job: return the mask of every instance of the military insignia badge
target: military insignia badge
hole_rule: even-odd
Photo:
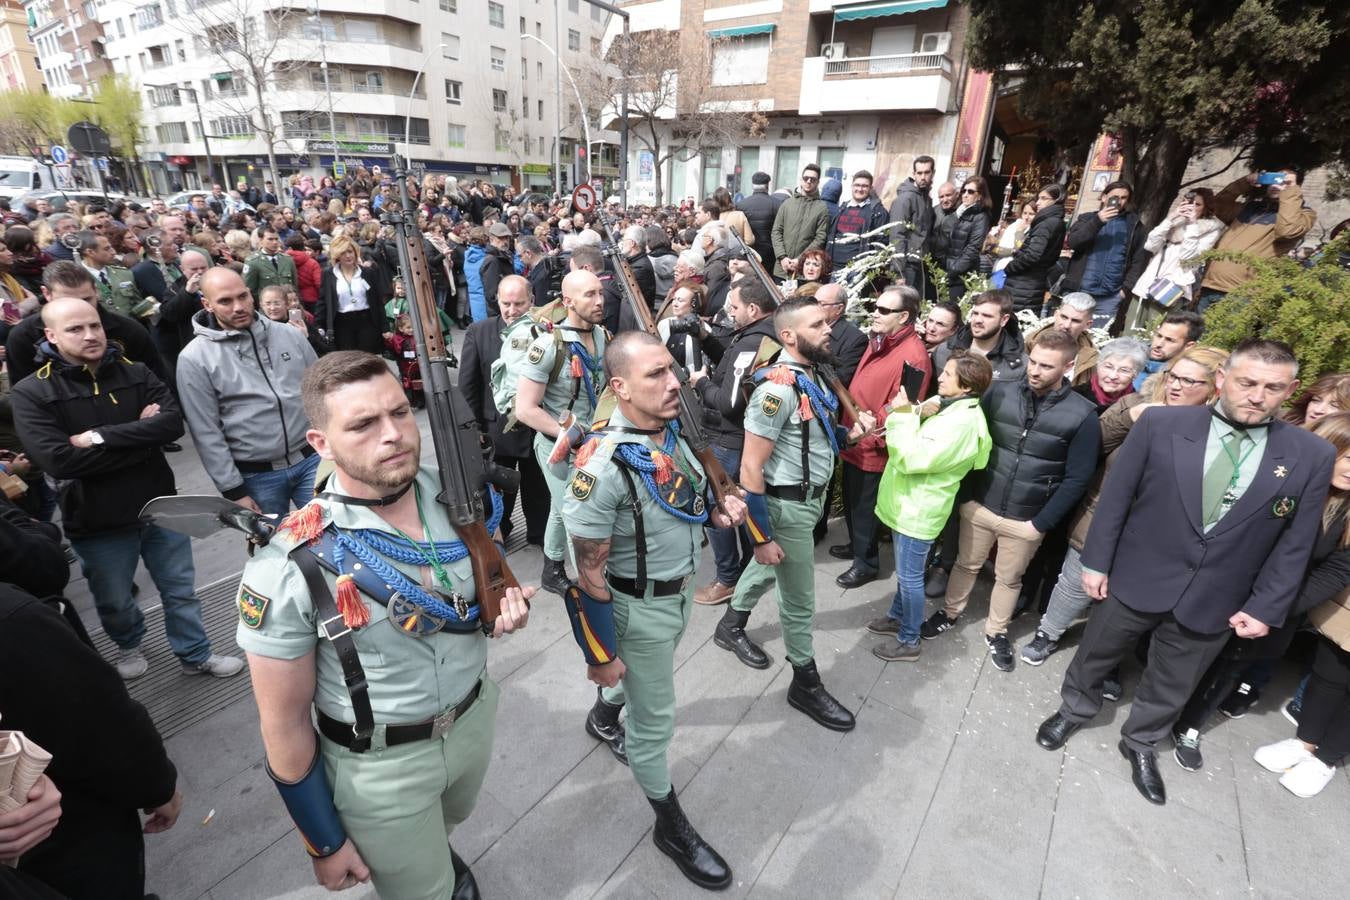
[[[524,349],[530,343],[530,339],[526,337],[520,337],[518,338],[513,338],[511,342],[511,348],[515,350]]]
[[[595,483],[595,477],[583,471],[577,471],[575,474],[570,486],[571,493],[577,500],[584,501],[588,498]]]
[[[1288,496],[1284,496],[1277,499],[1272,506],[1271,511],[1274,516],[1281,518],[1285,518],[1291,515],[1295,511],[1297,504],[1295,498]]]
[[[246,627],[253,629],[259,628],[263,620],[266,609],[271,600],[242,583],[240,589],[237,601],[241,620]]]
[[[1275,477],[1280,478],[1285,478],[1289,472],[1285,466],[1281,465],[1282,466],[1277,466],[1273,473]]]
[[[764,414],[770,417],[776,416],[781,406],[781,399],[771,394],[765,394],[761,402],[761,407]]]
[[[534,346],[529,351],[527,358],[530,364],[538,364],[542,359],[544,355],[544,349],[540,346]]]

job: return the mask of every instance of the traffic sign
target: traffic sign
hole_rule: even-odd
[[[596,208],[597,198],[595,189],[590,184],[579,184],[572,193],[572,204],[574,209],[583,213],[588,213]]]
[[[333,176],[336,179],[341,179],[346,177],[347,171],[347,167],[345,163],[340,161],[335,161],[332,166]]]
[[[78,153],[93,156],[110,154],[111,150],[111,144],[107,132],[95,124],[87,121],[82,121],[71,125],[67,132],[68,144]]]
[[[54,164],[59,165],[65,164],[68,160],[68,154],[65,147],[58,144],[53,144],[50,149],[50,156]]]
[[[105,157],[100,157],[96,159],[97,166],[101,171],[106,172],[109,170],[109,160]]]

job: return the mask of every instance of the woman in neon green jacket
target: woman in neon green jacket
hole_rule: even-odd
[[[893,402],[885,426],[889,457],[879,487],[876,511],[879,520],[892,529],[898,587],[888,614],[867,624],[869,632],[896,636],[872,648],[875,656],[888,661],[914,661],[920,657],[920,629],[924,608],[924,573],[930,548],[950,515],[961,480],[971,469],[982,468],[988,463],[992,442],[979,398],[992,381],[992,370],[986,358],[969,353],[953,354],[938,377],[938,396],[916,409],[902,389]]]

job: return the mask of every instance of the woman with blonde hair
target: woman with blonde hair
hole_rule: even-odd
[[[379,355],[383,351],[384,309],[394,292],[379,267],[362,259],[360,248],[351,238],[344,234],[334,238],[329,246],[330,267],[324,272],[314,313],[320,327],[335,350],[361,350]]]
[[[243,230],[236,229],[225,233],[224,242],[230,254],[235,261],[244,261],[254,250],[251,235]]]
[[[1285,421],[1308,428],[1325,416],[1341,412],[1350,412],[1350,373],[1329,373],[1321,376],[1305,389],[1292,401],[1288,410],[1283,417]]]

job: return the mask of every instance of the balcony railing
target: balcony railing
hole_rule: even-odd
[[[825,61],[825,76],[856,77],[875,75],[901,75],[913,72],[928,72],[939,71],[952,73],[952,60],[943,53],[915,53],[880,56],[859,57]]]
[[[340,142],[380,142],[401,143],[405,141],[402,130],[396,133],[343,131],[339,129],[337,137]],[[332,134],[326,129],[309,129],[283,126],[284,137],[300,139],[331,140]],[[430,136],[411,133],[408,139],[408,143],[430,145]]]
[[[367,82],[357,81],[353,81],[350,88],[351,92],[355,93],[372,94],[381,94],[390,93],[383,84],[372,84]]]

